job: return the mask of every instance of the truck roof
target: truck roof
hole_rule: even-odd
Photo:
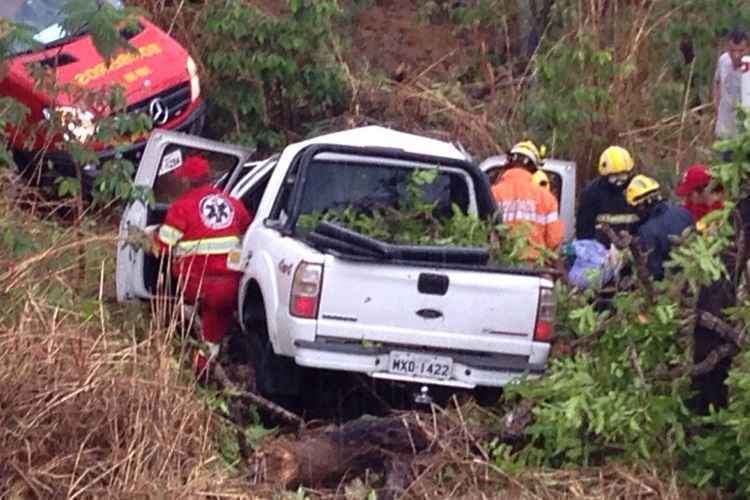
[[[384,147],[403,150],[407,152],[460,160],[468,160],[467,156],[451,143],[394,130],[380,126],[365,126],[323,135],[290,145],[285,148],[284,156],[295,156],[301,149],[313,144],[331,144],[361,147]]]

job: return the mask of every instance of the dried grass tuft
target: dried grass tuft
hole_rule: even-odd
[[[175,356],[175,321],[165,327],[142,317],[145,309],[114,305],[112,264],[116,228],[103,222],[95,227],[83,226],[83,238],[64,220],[29,202],[27,194],[8,176],[0,205],[0,235],[4,229],[14,238],[21,234],[35,243],[33,248],[22,251],[6,242],[0,246],[0,306],[4,310],[0,318],[0,498],[194,498],[225,494],[247,495],[246,489],[228,481],[225,464],[217,457],[212,440],[218,423],[216,418],[195,393],[191,377],[183,375],[181,355]],[[81,281],[77,271],[82,260],[88,272]],[[29,211],[38,209],[38,217],[29,217]]]
[[[143,341],[128,340],[118,332],[72,324],[73,315],[52,307],[29,292],[23,305],[23,311],[17,324],[0,332],[0,496],[49,498],[54,497],[78,498],[131,496],[185,498],[198,491],[211,491],[221,467],[213,457],[210,438],[214,421],[212,415],[195,396],[191,386],[181,377],[168,340],[155,333]]]

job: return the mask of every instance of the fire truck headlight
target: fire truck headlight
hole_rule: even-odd
[[[194,101],[200,96],[200,79],[198,73],[198,69],[196,64],[192,57],[188,56],[186,64],[187,69],[190,79],[191,96],[191,100]]]
[[[96,133],[96,125],[94,122],[94,114],[89,111],[82,110],[71,106],[62,106],[52,110],[45,108],[42,112],[45,119],[50,120],[57,119],[62,127],[62,133],[65,140],[68,141],[74,139],[80,142],[85,142]]]

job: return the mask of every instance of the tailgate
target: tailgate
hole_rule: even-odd
[[[540,282],[540,277],[478,270],[464,270],[353,261],[327,255],[324,269],[317,335],[322,336],[407,345],[526,355],[530,354],[536,315]]]

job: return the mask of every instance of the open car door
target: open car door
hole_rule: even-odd
[[[217,142],[186,134],[162,130],[157,130],[152,133],[141,159],[134,182],[137,188],[152,193],[152,200],[135,200],[126,207],[120,222],[117,252],[116,284],[118,301],[147,300],[155,295],[160,282],[170,284],[172,279],[164,275],[159,258],[149,254],[127,240],[132,232],[151,233],[164,221],[169,205],[189,188],[188,183],[173,174],[188,156],[199,155],[207,159],[211,167],[211,175],[215,184],[228,193],[254,165],[247,163],[253,150],[241,146]]]
[[[558,200],[560,217],[565,226],[565,241],[573,240],[575,233],[576,174],[576,166],[575,162],[552,159],[545,159],[543,169],[550,179],[550,190]],[[506,155],[498,155],[487,158],[478,166],[489,178],[490,184],[494,185],[506,168]]]

